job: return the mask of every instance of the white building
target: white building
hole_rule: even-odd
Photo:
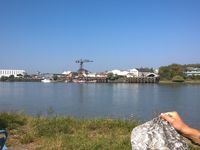
[[[155,73],[150,73],[152,72],[145,74],[145,77],[159,77],[159,75]]]
[[[72,71],[65,71],[61,74],[66,75],[68,75],[72,73]]]
[[[122,71],[117,69],[107,72],[109,73],[113,73],[113,75],[115,75],[124,76],[128,78],[135,77],[159,77],[159,75],[155,73],[151,72],[142,72],[137,69],[133,68],[134,69],[130,69],[127,71]]]
[[[84,76],[86,77],[96,77],[96,74],[94,73],[88,73],[88,74]]]
[[[96,74],[96,77],[102,78],[106,78],[108,76],[105,74]]]
[[[159,74],[159,69],[154,69],[154,73],[157,74]]]
[[[122,76],[126,76],[130,73],[127,71],[123,71],[116,69],[108,72],[109,73],[114,73],[112,74]]]
[[[200,76],[200,68],[191,68],[186,72],[184,73],[188,76]]]
[[[122,71],[117,69],[107,72],[110,73],[114,73],[112,74],[122,76],[131,77],[138,77],[139,75],[139,71],[137,69],[133,68],[134,69],[130,69],[127,71]]]
[[[138,77],[139,75],[139,71],[136,69],[134,68],[129,70],[129,75],[132,75],[134,77]]]
[[[13,70],[5,69],[1,69],[0,72],[0,77],[4,76],[9,77],[10,75],[14,75],[14,77],[18,77],[18,75],[25,75],[26,71],[25,73],[25,70]]]

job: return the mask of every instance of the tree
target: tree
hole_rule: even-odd
[[[57,75],[53,75],[53,80],[55,80],[55,82],[58,78],[58,76]]]
[[[171,75],[170,68],[167,66],[163,66],[159,68],[159,74],[162,81],[162,79],[166,80],[170,80],[171,79]]]
[[[15,79],[14,75],[10,75],[8,78],[9,81],[14,81]]]
[[[171,77],[172,79],[173,77],[178,75],[183,77],[184,76],[183,72],[184,74],[184,70],[182,65],[176,64],[172,64],[168,67],[170,67]]]
[[[3,81],[7,81],[8,79],[8,77],[4,76],[2,76],[0,80]]]
[[[190,64],[186,65],[186,64],[184,65],[176,64],[172,64],[167,66],[161,66],[159,69],[159,73],[161,81],[162,80],[171,80],[174,78],[172,77],[178,76],[182,77],[184,79],[190,79],[194,80],[197,79],[198,81],[199,77],[195,76],[186,76],[185,72],[188,70],[188,67],[199,68],[200,68],[200,64]]]
[[[21,74],[17,74],[17,77],[22,78],[24,76]]]
[[[24,78],[31,78],[31,76],[27,74],[26,75],[25,73]]]
[[[185,77],[184,73],[185,69],[184,69],[183,65],[177,64],[170,64],[172,65],[164,66],[160,67],[159,69],[159,73],[161,80],[164,79],[171,80],[173,77],[178,75],[179,76],[183,77],[183,78]]]
[[[107,78],[110,80],[113,80],[114,76],[114,74],[112,72],[107,74]]]

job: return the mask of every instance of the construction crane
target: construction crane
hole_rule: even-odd
[[[80,60],[76,60],[75,62],[80,64],[80,68],[79,71],[82,71],[83,69],[83,63],[94,62],[92,60],[84,59],[78,59]]]

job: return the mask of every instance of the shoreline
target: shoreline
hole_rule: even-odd
[[[193,80],[181,82],[174,82],[170,80],[160,80],[159,82],[153,83],[140,83],[132,82],[134,83],[125,82],[115,81],[103,82],[106,83],[110,84],[114,83],[113,84],[117,83],[134,84],[200,84],[200,80],[194,81]],[[18,83],[23,82],[27,82],[25,83],[31,82],[29,83],[33,82],[42,83],[41,81],[36,80],[30,81],[24,80],[24,81],[22,80],[20,81],[0,81],[0,83],[12,83],[16,82],[14,83],[20,82]],[[63,80],[63,82],[61,81],[55,81],[50,83],[65,83]],[[101,85],[101,82],[85,82],[86,84],[90,83],[94,84],[95,83],[100,83]],[[75,82],[66,82],[69,83],[77,83]]]
[[[191,80],[187,81],[187,80],[183,82],[174,82],[170,80],[160,80],[159,83],[162,84],[200,84],[200,80],[195,81]]]

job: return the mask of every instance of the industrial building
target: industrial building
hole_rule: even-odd
[[[16,70],[4,69],[0,69],[0,77],[5,76],[6,77],[10,77],[8,76],[14,75],[14,77],[18,77],[19,75],[23,75],[22,76],[26,74],[25,70]]]

